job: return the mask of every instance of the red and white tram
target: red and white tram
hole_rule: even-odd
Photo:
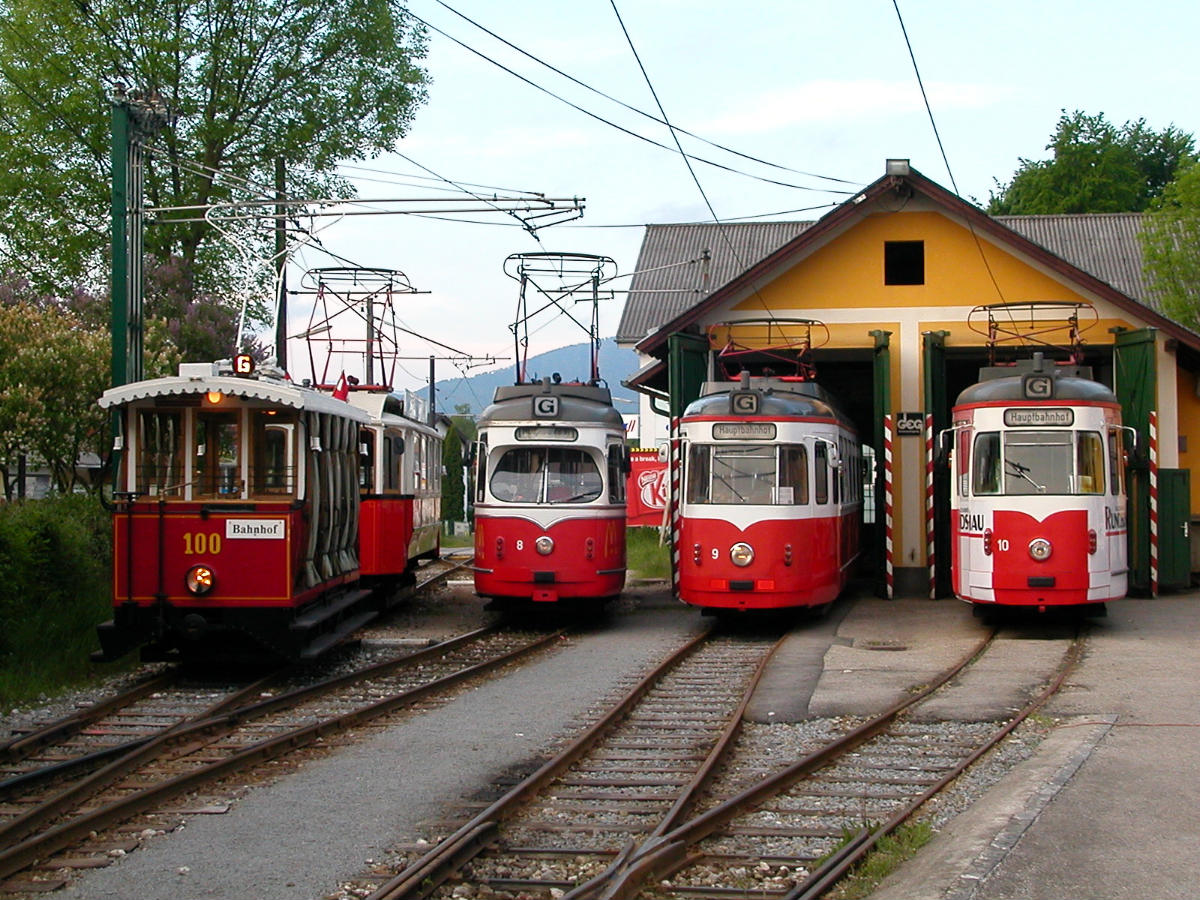
[[[952,576],[955,595],[977,607],[1072,608],[1088,614],[1103,614],[1107,601],[1124,597],[1127,587],[1126,502],[1123,474],[1124,446],[1119,401],[1109,389],[1087,377],[1086,369],[1045,364],[1041,353],[1012,367],[984,369],[985,379],[961,392],[952,411]]]
[[[739,382],[705,383],[700,397],[685,409],[680,426],[683,485],[676,551],[680,600],[711,612],[829,605],[847,584],[851,567],[859,552],[862,500],[861,447],[853,427],[821,386],[798,378],[752,377],[744,371]]]
[[[504,606],[525,603],[564,603],[615,597],[623,588],[626,570],[625,523],[625,490],[628,461],[623,420],[613,405],[609,389],[594,384],[562,383],[546,378],[539,382],[500,387],[478,421],[478,441],[475,447],[475,592]]]

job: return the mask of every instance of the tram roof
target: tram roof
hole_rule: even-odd
[[[792,416],[819,416],[836,418],[848,425],[848,420],[838,407],[832,395],[818,383],[809,381],[794,381],[781,378],[753,378],[747,382],[735,381],[705,382],[701,389],[701,396],[687,406],[684,416],[711,415],[728,416],[732,414],[730,397],[735,392],[750,391],[761,395],[755,417]]]
[[[317,391],[274,378],[259,376],[241,377],[230,374],[219,374],[214,366],[207,375],[195,364],[183,364],[179,375],[141,381],[108,389],[99,399],[99,405],[105,409],[141,400],[166,397],[198,395],[213,391],[232,396],[259,400],[301,410],[330,414],[365,422],[371,419],[366,411]]]
[[[533,398],[540,396],[556,396],[559,401],[559,414],[553,418],[557,421],[585,422],[603,426],[624,427],[621,415],[612,404],[611,394],[608,388],[590,384],[553,382],[546,379],[541,382],[497,387],[492,403],[483,410],[478,420],[480,426],[505,422],[529,421],[537,418],[533,412]]]
[[[967,388],[960,393],[955,403],[956,406],[985,403],[1027,401],[1031,399],[1026,392],[1023,375],[1013,375],[980,382]],[[1054,390],[1052,397],[1039,398],[1051,403],[1087,402],[1116,404],[1118,400],[1111,390],[1098,382],[1085,378],[1054,374],[1052,379]]]

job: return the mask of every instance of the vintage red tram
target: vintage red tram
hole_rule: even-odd
[[[861,450],[854,428],[819,384],[799,378],[753,377],[744,371],[739,381],[706,383],[699,398],[686,408],[680,424],[683,487],[675,547],[680,600],[711,612],[827,606],[847,584],[852,564],[859,554],[862,502]]]
[[[247,356],[236,374],[231,364],[181,364],[179,375],[142,381],[110,389],[101,397],[100,406],[118,411],[120,424],[113,516],[113,619],[99,626],[100,659],[112,659],[140,646],[145,659],[273,656],[292,660],[313,658],[378,614],[389,594],[370,590],[362,578],[364,571],[380,580],[394,580],[409,571],[414,556],[431,552],[427,526],[415,530],[402,520],[414,503],[399,480],[392,510],[389,489],[360,485],[361,454],[374,448],[397,474],[410,471],[414,447],[430,456],[426,472],[441,470],[433,430],[402,419],[369,394],[354,404],[291,382],[281,371],[256,370]]]
[[[594,384],[562,383],[546,378],[537,383],[500,387],[478,421],[478,441],[475,446],[475,592],[504,606],[526,603],[578,603],[584,600],[610,598],[622,592],[626,571],[625,540],[625,495],[628,460],[623,423],[607,388]]]
[[[1085,366],[1051,364],[1038,352],[1033,359],[983,370],[980,382],[961,392],[952,411],[951,469],[952,475],[952,578],[955,595],[981,609],[1022,607],[1043,611],[1055,607],[1068,607],[1087,614],[1104,614],[1106,602],[1123,597],[1127,591],[1126,498],[1124,487],[1124,432],[1119,401],[1108,388],[1091,379]]]

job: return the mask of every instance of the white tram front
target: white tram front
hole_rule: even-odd
[[[1075,367],[1044,366],[1039,354],[1015,368],[984,370],[994,376],[962,391],[952,411],[952,580],[957,597],[980,606],[1045,608],[1064,606],[1102,615],[1105,602],[1126,596],[1127,584],[1126,504],[1123,473],[1124,448],[1120,406],[1112,392]]]
[[[826,606],[834,600],[848,582],[851,566],[859,553],[862,501],[860,445],[852,426],[820,386],[800,379],[753,378],[744,372],[741,382],[705,383],[701,397],[688,406],[680,422],[684,484],[677,538],[678,586],[681,601],[713,611]]]
[[[590,384],[552,382],[548,377],[540,382],[498,388],[493,401],[478,418],[479,439],[475,447],[475,592],[503,605],[528,601],[545,603],[616,596],[623,588],[625,576],[625,488],[628,460],[623,420],[612,404],[609,389]]]

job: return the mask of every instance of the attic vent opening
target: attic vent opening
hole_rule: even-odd
[[[924,241],[887,241],[884,246],[884,267],[885,285],[920,285],[925,283],[924,256]]]

